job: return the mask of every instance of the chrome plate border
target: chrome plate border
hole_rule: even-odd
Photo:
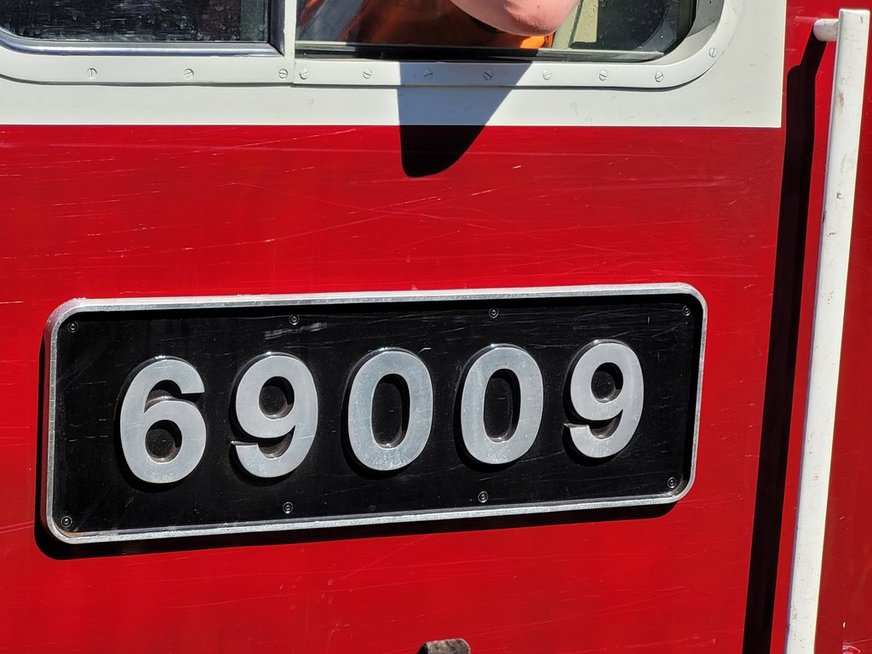
[[[708,312],[708,307],[701,293],[691,285],[683,283],[640,284],[456,290],[365,292],[275,295],[208,296],[101,299],[73,299],[59,306],[50,316],[45,327],[46,367],[43,419],[44,431],[41,489],[41,520],[53,537],[66,544],[89,544],[298,530],[409,523],[414,522],[539,514],[573,511],[672,504],[686,496],[695,482]],[[424,511],[412,514],[394,513],[332,519],[312,519],[290,522],[278,520],[188,528],[180,527],[152,530],[119,530],[92,532],[81,535],[65,531],[54,515],[52,503],[53,498],[57,356],[58,329],[63,322],[79,312],[149,310],[272,307],[291,307],[304,304],[387,303],[411,301],[492,300],[579,297],[610,297],[664,295],[685,294],[694,297],[702,308],[698,377],[689,478],[680,492],[630,498],[601,499],[585,502],[532,504],[486,508]]]

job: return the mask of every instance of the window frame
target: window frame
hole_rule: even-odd
[[[674,49],[663,56],[644,61],[539,60],[534,58],[524,61],[507,61],[483,60],[479,62],[443,60],[379,60],[368,58],[340,58],[308,55],[296,57],[293,83],[301,85],[346,86],[381,86],[394,87],[417,86],[455,87],[460,86],[508,87],[629,88],[646,89],[671,88],[685,84],[701,76],[714,65],[729,45],[737,28],[745,0],[714,0],[698,2],[697,12],[688,34]]]
[[[266,0],[269,11],[266,40],[257,42],[241,41],[149,41],[101,39],[97,40],[75,39],[48,39],[19,36],[0,27],[0,46],[18,52],[49,55],[104,55],[108,56],[127,55],[193,56],[268,55],[281,54],[284,38],[283,30],[285,5],[292,4],[291,0]]]
[[[264,85],[402,87],[508,87],[664,89],[681,86],[701,76],[716,64],[735,34],[746,0],[700,0],[690,32],[673,50],[661,57],[644,61],[558,61],[532,58],[518,61],[386,60],[348,56],[340,58],[296,53],[296,1],[275,0],[271,9],[270,41],[266,43],[223,42],[156,42],[54,41],[20,37],[0,29],[0,75],[24,81],[47,83],[116,85],[218,85],[233,84]]]
[[[291,0],[273,0],[270,6],[268,42],[107,41],[55,40],[21,37],[0,28],[0,75],[21,81],[46,83],[118,85],[156,84],[161,85],[278,84],[289,83],[293,66],[296,3]]]

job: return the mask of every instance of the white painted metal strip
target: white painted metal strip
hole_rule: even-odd
[[[837,41],[824,196],[824,208],[813,325],[811,362],[804,434],[795,548],[791,580],[789,621],[786,648],[787,654],[810,654],[814,652],[835,418],[848,269],[869,31],[870,12],[866,10],[841,10],[838,21],[822,20],[817,22],[814,32],[817,39]]]
[[[434,83],[426,85],[427,64],[419,61],[386,62],[351,59],[339,62],[340,76],[355,80],[354,86],[331,85],[320,67],[310,69],[307,84],[294,83],[294,63],[301,67],[309,60],[293,58],[291,16],[286,17],[284,54],[250,57],[221,57],[46,55],[0,50],[0,123],[4,125],[194,125],[341,126],[455,125],[592,127],[596,126],[772,128],[781,125],[786,14],[786,0],[747,1],[725,5],[736,8],[727,25],[717,24],[724,41],[710,41],[711,18],[722,3],[703,2],[708,19],[696,23],[698,30],[662,60],[617,66],[619,62],[570,62],[557,68],[539,61],[521,64],[530,86],[507,85],[505,74],[494,69],[492,79],[484,80],[484,67],[460,62],[438,62],[448,68],[432,68]],[[698,67],[696,79],[667,88],[686,66]],[[615,88],[636,74],[657,88]],[[61,83],[26,83],[18,80],[66,80]],[[383,72],[402,85],[386,87]],[[394,72],[375,67],[364,77],[368,65],[384,64]],[[700,57],[712,66],[704,71]]]

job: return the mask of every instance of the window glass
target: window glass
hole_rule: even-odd
[[[482,47],[506,49],[547,49],[561,53],[590,54],[599,59],[607,57],[605,50],[616,56],[626,53],[636,53],[631,59],[654,58],[670,50],[688,33],[693,16],[694,0],[580,0],[559,29],[546,36],[523,37],[499,31],[469,16],[448,0],[298,0],[297,42],[304,48],[347,46],[403,46],[406,57],[410,46],[475,48]]]
[[[267,38],[267,0],[0,0],[0,28],[18,36],[49,40],[174,42],[191,41],[265,42]]]

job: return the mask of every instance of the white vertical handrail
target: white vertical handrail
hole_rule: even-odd
[[[870,12],[866,10],[840,10],[838,20],[828,19],[816,21],[813,34],[821,41],[837,41],[828,145],[822,226],[813,325],[811,360],[804,432],[795,546],[791,577],[786,654],[814,654],[834,428],[854,202],[869,31]]]

